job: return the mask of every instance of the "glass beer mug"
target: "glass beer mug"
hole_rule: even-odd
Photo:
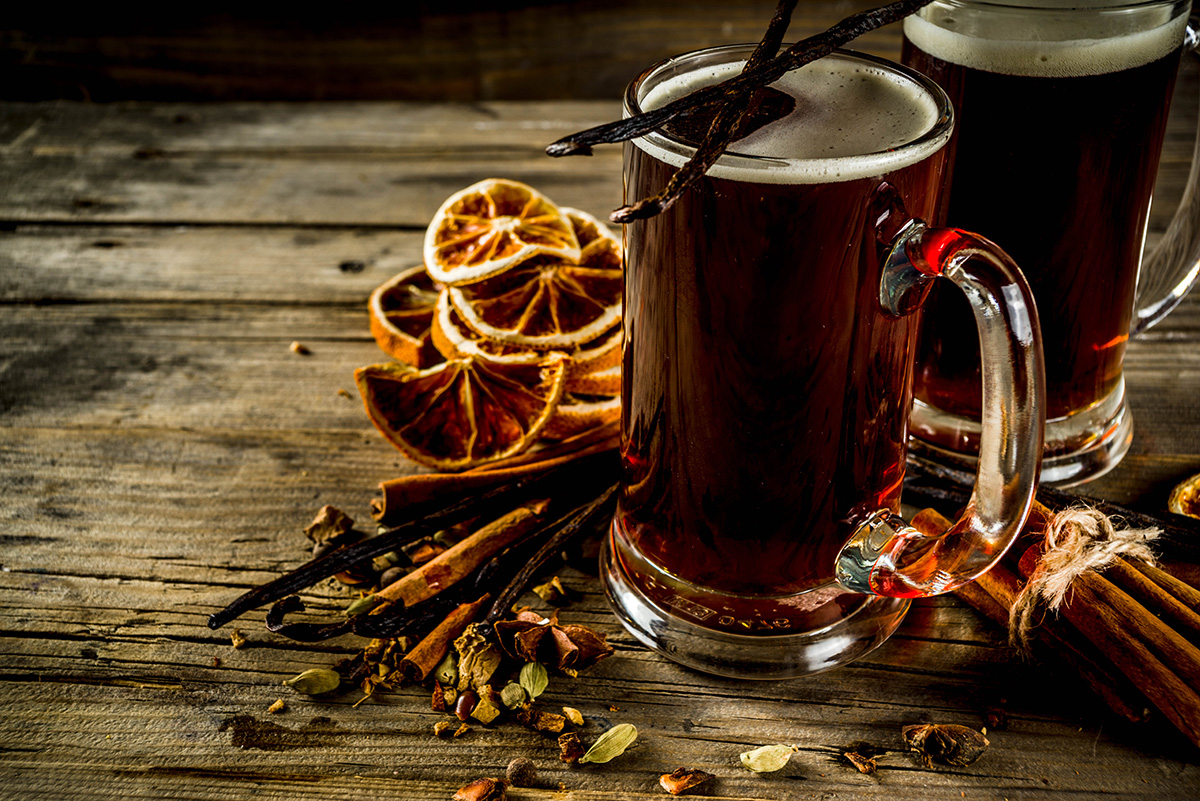
[[[843,664],[881,644],[900,622],[911,598],[948,591],[987,570],[1021,529],[1036,486],[1042,443],[1043,372],[1036,312],[1022,276],[1002,250],[974,234],[924,225],[936,210],[954,118],[947,96],[928,78],[880,59],[840,51],[785,76],[772,87],[795,99],[795,111],[736,141],[708,172],[661,215],[627,225],[622,408],[622,487],[601,564],[606,593],[619,618],[639,640],[688,666],[723,675],[763,679],[807,674]],[[977,488],[970,506],[944,538],[926,538],[897,516],[906,461],[917,311],[932,284],[956,285],[976,313],[968,335],[982,337],[988,378]],[[626,90],[626,114],[653,107],[738,72],[753,48],[730,46],[691,53],[651,67]],[[695,150],[677,135],[657,131],[626,145],[624,176],[627,202],[656,193]]]
[[[1130,447],[1133,421],[1125,402],[1123,360],[1128,337],[1146,329],[1171,311],[1200,273],[1200,195],[1195,158],[1185,198],[1163,241],[1143,260],[1143,246],[1173,86],[1183,49],[1194,49],[1195,36],[1186,29],[1191,0],[1139,2],[1104,0],[936,0],[904,22],[904,61],[945,88],[956,110],[952,175],[937,222],[985,230],[1013,256],[1031,285],[1041,318],[1047,377],[1046,438],[1041,480],[1065,486],[1096,478],[1115,466]],[[971,323],[971,310],[953,291],[933,289],[918,347],[912,427],[914,455],[948,466],[971,464],[978,449],[981,367],[977,343],[963,332]]]

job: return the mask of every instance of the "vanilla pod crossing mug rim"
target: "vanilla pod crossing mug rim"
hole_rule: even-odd
[[[726,173],[752,172],[758,174],[788,170],[790,183],[803,184],[836,182],[862,177],[874,177],[929,157],[946,146],[954,130],[955,114],[951,101],[940,85],[917,71],[888,59],[847,49],[840,48],[791,72],[831,59],[853,62],[900,78],[914,86],[932,102],[932,122],[920,135],[891,147],[848,155],[816,158],[773,156],[723,152],[707,172],[710,177],[738,177]],[[715,67],[746,61],[756,47],[756,43],[741,43],[699,49],[664,59],[648,68],[629,84],[623,97],[623,114],[627,118],[644,112],[641,106],[644,86],[656,79],[669,80],[677,67],[679,74],[695,73],[697,59],[709,60]],[[629,142],[678,168],[697,152],[697,148],[656,128],[648,133]],[[828,171],[814,168],[820,163],[837,170],[838,176],[831,177]],[[697,84],[695,90],[721,83],[717,80],[712,83]],[[785,43],[780,50],[791,46]]]

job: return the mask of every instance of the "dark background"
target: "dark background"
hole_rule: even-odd
[[[577,99],[616,98],[625,84],[645,67],[669,55],[717,44],[759,40],[774,10],[776,0],[509,0],[421,0],[384,4],[371,11],[357,4],[320,5],[313,10],[260,11],[252,4],[205,4],[187,12],[165,8],[135,11],[108,4],[68,11],[58,3],[10,3],[0,18],[0,100],[70,99],[100,102],[127,100],[430,100]],[[812,35],[855,11],[882,4],[883,0],[799,0],[788,38]],[[898,54],[899,25],[860,39],[857,48],[887,55]]]

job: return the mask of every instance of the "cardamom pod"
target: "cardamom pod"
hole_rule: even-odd
[[[340,686],[341,678],[337,672],[331,669],[316,668],[307,670],[292,678],[281,682],[296,691],[308,695],[316,695],[334,691]]]
[[[627,723],[618,724],[602,734],[597,740],[580,759],[579,763],[606,763],[625,752],[636,740],[638,735],[636,727]]]

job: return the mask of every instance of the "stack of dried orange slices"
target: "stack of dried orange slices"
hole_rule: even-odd
[[[587,213],[559,207],[528,185],[506,179],[488,179],[455,193],[437,211],[426,232],[423,264],[401,273],[375,290],[369,301],[372,333],[381,348],[398,361],[359,368],[354,376],[370,419],[385,437],[414,461],[442,470],[461,470],[503,459],[526,450],[540,438],[565,439],[619,417],[622,274],[620,243],[609,229]]]

